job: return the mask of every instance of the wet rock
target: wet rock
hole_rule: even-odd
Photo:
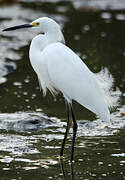
[[[36,131],[40,130],[44,128],[47,128],[49,126],[53,126],[54,122],[55,124],[54,120],[49,119],[48,117],[41,113],[32,113],[34,112],[30,113],[27,112],[23,113],[25,112],[21,113],[21,112],[19,113],[4,113],[0,114],[0,129],[3,130],[12,130],[21,132],[30,131]]]

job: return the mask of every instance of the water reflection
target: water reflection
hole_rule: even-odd
[[[60,166],[62,174],[64,180],[67,180],[67,175],[66,174],[64,165],[65,165],[62,158],[61,160],[60,158]],[[70,168],[70,174],[69,172],[70,176],[70,180],[74,180],[74,163],[71,163],[69,164]]]

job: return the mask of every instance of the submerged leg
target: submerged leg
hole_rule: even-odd
[[[63,155],[65,144],[69,130],[72,124],[72,119],[70,117],[70,113],[69,108],[70,110],[69,106],[70,106],[68,102],[66,101],[67,117],[67,125],[66,130],[62,144],[62,145],[60,153],[60,156],[62,159]]]
[[[73,123],[73,135],[72,142],[71,153],[70,162],[72,162],[73,161],[74,149],[75,140],[77,131],[77,125],[73,111],[72,106],[70,103],[70,109],[72,117]]]

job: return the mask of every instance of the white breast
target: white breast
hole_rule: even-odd
[[[48,44],[47,40],[44,37],[43,44],[41,43],[40,36],[41,36],[43,35],[39,35],[33,39],[30,47],[29,55],[31,64],[38,77],[40,84],[41,87],[43,91],[43,95],[46,95],[46,92],[48,88],[53,95],[57,93],[54,87],[54,85],[51,81],[48,73],[47,65],[47,61],[45,57],[44,58],[43,50]],[[39,45],[39,41],[40,39],[40,43]]]

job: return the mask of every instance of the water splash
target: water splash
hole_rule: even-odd
[[[120,115],[120,112],[124,112],[123,111],[125,107],[123,107],[118,110],[118,111],[111,114],[111,123],[108,127],[105,125],[106,124],[100,121],[102,120],[98,119],[92,122],[86,121],[88,120],[83,120],[79,121],[78,137],[79,136],[109,136],[119,132],[120,129],[125,129],[125,117]]]

